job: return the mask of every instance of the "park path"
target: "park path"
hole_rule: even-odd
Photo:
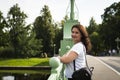
[[[102,61],[97,57],[92,56],[88,55],[87,54],[87,58],[89,66],[89,67],[93,66],[94,67],[93,76],[92,75],[93,80],[120,80],[120,73],[115,71],[115,70]]]

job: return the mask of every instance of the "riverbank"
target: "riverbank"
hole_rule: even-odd
[[[39,66],[37,67],[42,66],[49,66],[49,58],[28,58],[22,59],[24,58],[21,58],[17,59],[0,59],[0,67],[25,67],[25,66],[29,67],[32,66],[30,67]]]
[[[49,66],[0,66],[0,70],[51,70],[51,67]]]

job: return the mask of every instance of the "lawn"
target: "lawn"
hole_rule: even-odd
[[[26,59],[0,59],[0,66],[49,66],[49,58],[28,58]]]

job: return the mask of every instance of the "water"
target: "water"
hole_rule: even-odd
[[[3,75],[2,80],[14,80],[14,76],[4,76]]]
[[[23,71],[21,70],[0,70],[0,80],[47,80],[50,74],[50,71],[45,71],[47,70],[43,71],[38,71],[40,70],[35,71],[31,70],[26,70],[28,71],[24,70]]]

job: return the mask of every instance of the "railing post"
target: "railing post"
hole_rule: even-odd
[[[62,73],[61,73],[63,68],[63,64],[60,62],[59,58],[55,57],[51,57],[53,58],[50,58],[49,63],[52,69],[51,68],[51,73],[48,79],[49,80],[63,80],[63,78]]]

